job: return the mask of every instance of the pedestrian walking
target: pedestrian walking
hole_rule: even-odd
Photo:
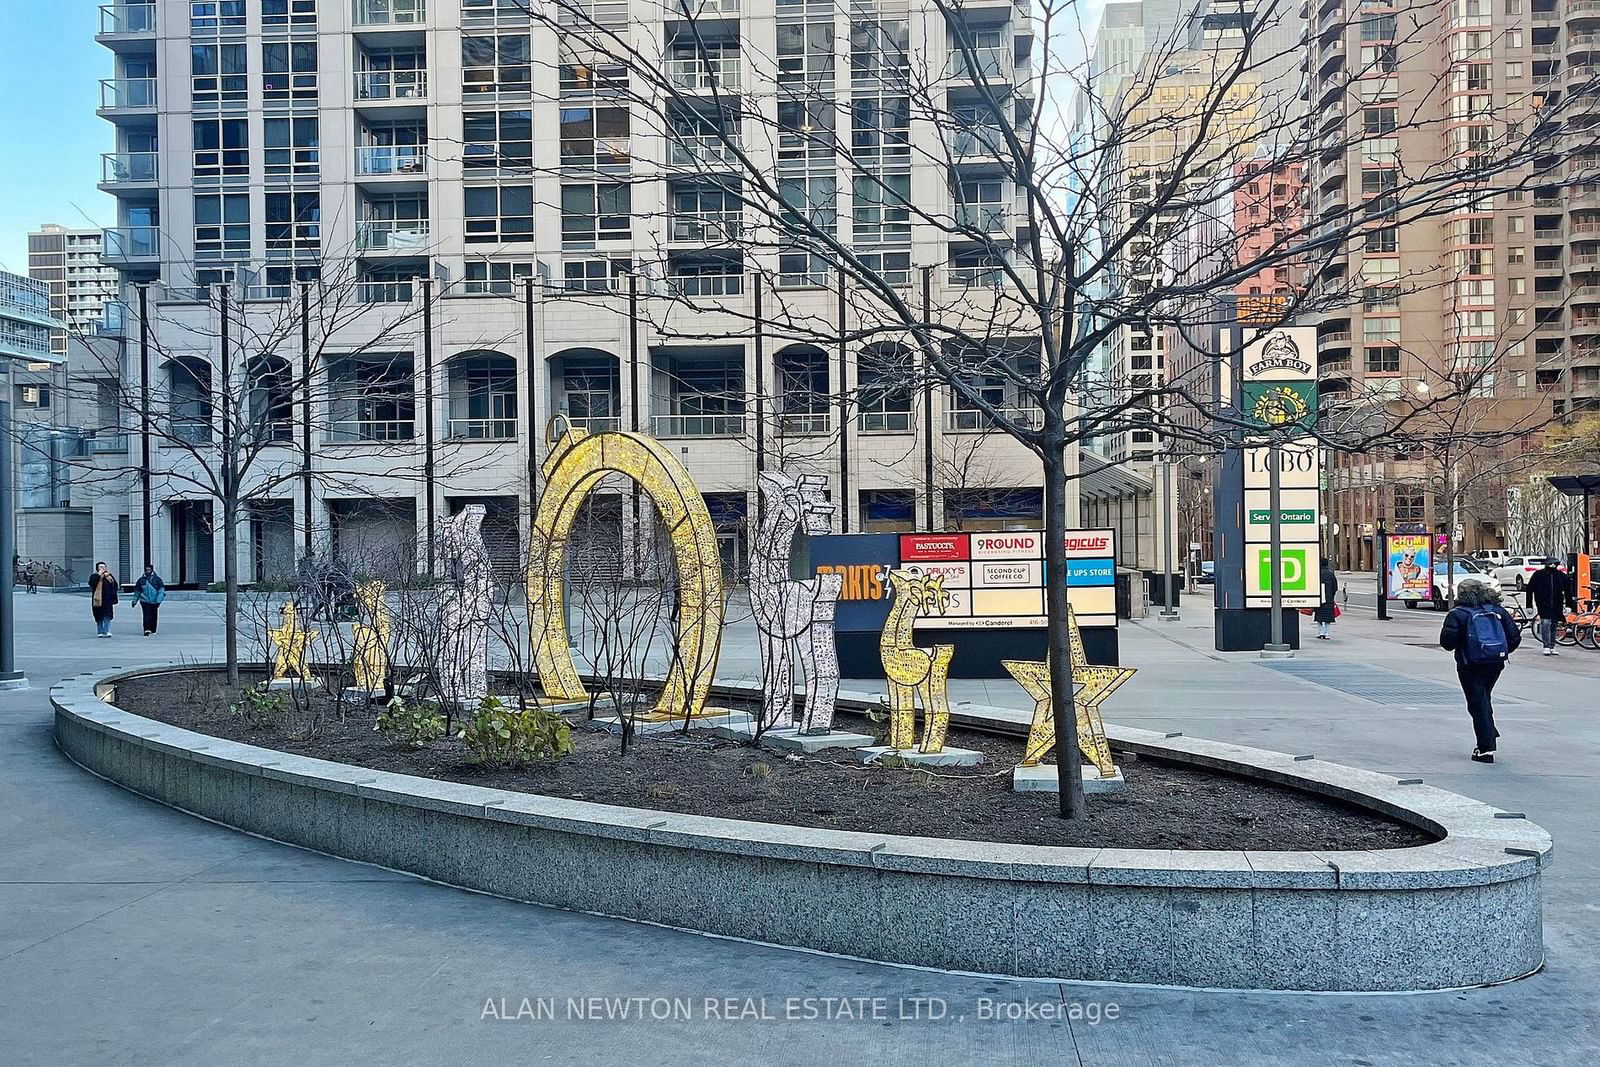
[[[1520,645],[1521,635],[1519,627],[1502,605],[1500,592],[1480,580],[1461,580],[1457,588],[1457,606],[1446,616],[1440,637],[1440,646],[1454,653],[1458,675],[1475,732],[1476,744],[1471,757],[1474,762],[1495,763],[1498,732],[1493,718],[1492,692],[1509,656]]]
[[[157,634],[159,610],[166,597],[164,582],[157,573],[153,563],[146,562],[144,573],[135,584],[136,601],[140,604],[143,620],[143,635],[147,637]]]
[[[119,598],[119,582],[106,563],[102,561],[96,564],[95,572],[89,577],[89,586],[93,618],[96,623],[97,637],[108,638],[112,636],[111,629],[115,606]]]
[[[1320,575],[1321,601],[1314,611],[1313,616],[1318,628],[1317,639],[1331,640],[1331,628],[1338,615],[1336,600],[1338,589],[1338,580],[1330,561],[1323,560]]]
[[[1576,600],[1572,579],[1559,569],[1559,561],[1553,557],[1547,557],[1544,566],[1529,579],[1526,586],[1526,605],[1535,609],[1537,616],[1537,631],[1543,647],[1543,656],[1559,656],[1555,648],[1557,623],[1565,618],[1568,607],[1576,609]]]

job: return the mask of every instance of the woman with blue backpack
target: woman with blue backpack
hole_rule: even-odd
[[[1446,617],[1440,636],[1440,646],[1454,653],[1458,675],[1473,724],[1477,743],[1471,757],[1474,762],[1494,763],[1498,733],[1493,718],[1492,692],[1510,654],[1516,650],[1521,640],[1520,627],[1503,606],[1500,592],[1479,580],[1462,580],[1457,587],[1457,604]]]
[[[147,562],[144,573],[135,584],[135,599],[140,606],[143,618],[143,633],[146,637],[156,635],[160,605],[164,602],[166,594],[164,583],[157,573],[152,563]]]

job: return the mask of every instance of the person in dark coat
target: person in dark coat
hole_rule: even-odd
[[[1537,630],[1545,656],[1559,655],[1555,648],[1556,638],[1556,623],[1565,617],[1568,607],[1577,608],[1572,579],[1559,569],[1559,561],[1553,557],[1547,557],[1543,568],[1533,575],[1526,585],[1526,605],[1537,610]]]
[[[1321,601],[1314,611],[1314,620],[1318,627],[1317,638],[1325,640],[1331,639],[1331,627],[1337,617],[1336,598],[1338,590],[1337,578],[1330,562],[1325,560],[1322,564],[1320,574]]]
[[[119,583],[105,562],[101,561],[96,564],[95,573],[91,575],[88,582],[89,586],[93,618],[96,623],[97,637],[108,638],[112,636],[111,629],[115,605],[118,601]]]
[[[134,588],[136,602],[141,606],[144,636],[148,637],[157,634],[159,610],[166,597],[164,582],[157,573],[152,563],[147,562],[144,574],[136,582]]]
[[[1480,581],[1463,579],[1457,586],[1457,606],[1446,615],[1440,637],[1440,646],[1454,653],[1459,679],[1473,724],[1477,743],[1471,757],[1475,762],[1494,763],[1499,733],[1493,721],[1492,691],[1504,668],[1504,660],[1520,645],[1521,635],[1519,626],[1501,604],[1501,592]],[[1506,653],[1498,663],[1472,663],[1468,657],[1468,630],[1474,615],[1487,610],[1497,615],[1505,635]]]

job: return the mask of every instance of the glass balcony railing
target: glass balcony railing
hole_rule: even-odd
[[[415,253],[420,252],[428,247],[430,232],[429,220],[407,220],[367,220],[359,223],[357,233],[357,250],[363,252],[382,252]]]
[[[357,287],[357,300],[361,303],[410,303],[413,293],[413,282],[407,281],[368,281],[359,283]]]
[[[667,60],[665,65],[669,82],[678,89],[690,92],[734,91],[740,87],[740,60],[736,57],[690,57]]]
[[[692,214],[678,213],[671,216],[669,222],[669,240],[676,243],[722,243],[739,238],[742,226],[742,213],[737,211],[716,212],[712,211]]]
[[[357,0],[355,10],[355,24],[362,27],[401,25],[418,25],[425,21],[427,14],[426,0]]]
[[[954,409],[946,411],[946,431],[951,432],[988,432],[996,429],[994,421],[986,412],[970,409]],[[1037,429],[1043,423],[1043,411],[1037,408],[1007,408],[998,409],[1003,416],[1029,429]]]
[[[883,411],[863,411],[858,416],[858,427],[862,433],[909,433],[912,425],[912,413],[908,410],[901,411],[885,410]]]
[[[453,440],[477,440],[494,441],[515,439],[517,432],[517,421],[513,418],[452,418],[448,420],[448,437]]]
[[[103,153],[103,182],[110,184],[143,183],[157,181],[159,174],[159,153],[153,152]]]
[[[152,109],[156,107],[157,91],[155,78],[103,79],[101,83],[101,109],[108,110]]]
[[[674,134],[669,141],[669,161],[671,165],[687,167],[726,166],[736,165],[737,157],[735,153],[736,139],[731,144],[717,134]]]
[[[738,437],[744,434],[744,415],[661,415],[652,417],[652,431],[654,436],[666,438],[711,437]]]
[[[426,98],[428,83],[427,70],[373,70],[356,72],[355,77],[355,98],[358,102],[420,100]]]
[[[425,147],[417,145],[397,145],[393,146],[363,146],[356,148],[356,173],[362,176],[425,175],[427,171],[427,157]]]
[[[669,275],[667,280],[670,292],[682,297],[701,297],[738,295],[742,293],[742,273],[711,274]]]
[[[778,415],[777,430],[781,437],[825,436],[831,431],[831,412],[816,412],[786,413]]]
[[[153,259],[159,255],[159,228],[154,226],[131,226],[108,229],[104,231],[101,259],[105,261],[118,262]]]
[[[100,35],[117,35],[155,32],[155,3],[136,3],[131,4],[106,4],[100,6]]]

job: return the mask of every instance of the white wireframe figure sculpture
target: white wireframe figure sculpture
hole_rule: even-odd
[[[440,542],[440,556],[444,565],[443,590],[439,608],[436,671],[442,699],[462,707],[476,706],[488,693],[488,636],[493,593],[493,577],[489,553],[480,528],[487,511],[481,504],[469,505],[445,525]]]
[[[804,671],[806,683],[804,715],[798,725],[802,734],[822,734],[831,731],[839,684],[839,667],[834,640],[835,613],[843,578],[829,573],[806,579],[791,578],[791,559],[796,531],[812,534],[829,534],[834,508],[823,495],[827,479],[804,474],[797,479],[783,473],[769,472],[757,476],[762,509],[752,559],[749,585],[753,614],[759,631],[763,670],[762,727],[781,729],[795,727],[794,676],[797,664]]]

